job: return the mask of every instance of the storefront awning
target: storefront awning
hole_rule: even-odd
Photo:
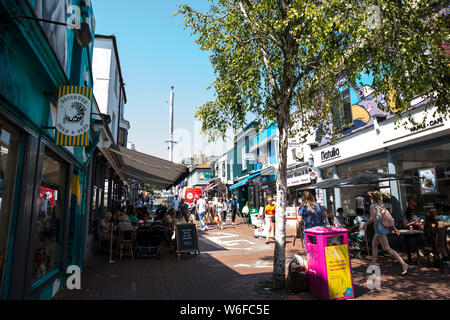
[[[303,187],[298,189],[298,190],[317,189],[325,189],[334,188],[342,181],[338,179],[326,179],[314,184]]]
[[[211,183],[207,185],[205,189],[202,191],[205,192],[213,188],[215,184],[215,182],[211,182]]]
[[[236,183],[229,188],[229,190],[232,190],[241,186],[245,185],[249,179],[251,179],[261,174],[260,173],[259,171],[258,173],[251,175],[244,179]]]
[[[185,165],[178,164],[159,158],[120,146],[112,147],[109,150],[117,155],[119,162],[119,167],[124,176],[129,179],[142,183],[146,183],[161,187],[166,189],[179,183],[190,173],[188,169]]]

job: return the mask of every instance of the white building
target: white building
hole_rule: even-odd
[[[127,147],[128,131],[130,127],[130,123],[124,118],[124,107],[127,101],[118,52],[116,36],[95,35],[93,58],[92,64],[94,83],[94,93],[101,113],[109,115],[111,120],[109,127],[115,144]]]
[[[402,173],[417,177],[417,180],[383,182],[376,186],[363,185],[355,187],[348,187],[326,191],[327,205],[333,204],[335,208],[342,207],[346,213],[353,214],[355,210],[355,203],[354,199],[358,194],[366,197],[369,190],[378,189],[391,197],[391,208],[397,218],[402,215],[409,203],[413,200],[417,205],[416,214],[422,216],[437,203],[443,205],[443,214],[448,211],[450,200],[450,120],[433,114],[437,107],[433,106],[415,108],[411,115],[419,125],[409,124],[405,127],[396,125],[397,117],[386,118],[386,116],[374,115],[369,123],[358,131],[350,134],[334,145],[327,144],[321,145],[313,151],[314,163],[316,167],[320,169],[322,178],[336,178],[343,179],[366,171],[392,173]],[[426,123],[421,125],[427,111]],[[370,202],[366,198],[366,207]]]

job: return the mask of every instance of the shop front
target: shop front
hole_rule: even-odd
[[[298,209],[301,204],[301,199],[303,191],[299,189],[315,182],[318,174],[316,170],[308,165],[298,165],[288,169],[287,174],[287,182],[288,190],[286,210],[286,214],[287,224],[295,225],[297,217]]]
[[[92,54],[92,46],[82,47],[73,31],[64,27],[53,28],[52,19],[64,23],[67,7],[54,0],[45,1],[45,5],[38,5],[38,1],[0,1],[0,69],[0,293],[1,299],[52,299],[65,283],[67,267],[73,265],[81,267],[82,263],[89,162],[99,138],[90,129],[91,122],[90,114],[92,103],[92,79],[88,62]],[[70,98],[79,97],[77,106],[85,113],[66,113],[66,131],[57,130],[60,116]],[[85,7],[83,21],[88,21],[92,37],[92,7]],[[75,133],[68,130],[69,123],[80,126]],[[46,19],[46,23],[19,17],[32,17]]]
[[[440,216],[448,216],[444,219],[448,220],[450,212],[450,201],[449,197],[450,193],[450,136],[447,141],[443,140],[418,146],[413,149],[409,149],[399,150],[393,154],[396,171],[402,173],[419,177],[419,180],[407,181],[399,181],[399,196],[404,206],[412,202],[416,202],[416,211],[417,215],[424,216],[429,209],[437,206],[442,211],[438,212]]]
[[[431,208],[435,207],[440,208],[440,215],[448,215],[450,182],[450,121],[438,116],[431,116],[435,108],[429,107],[425,125],[415,126],[411,124],[398,127],[395,122],[395,117],[379,123],[377,127],[371,126],[345,137],[334,145],[324,145],[314,150],[314,163],[321,171],[321,179],[345,179],[366,171],[377,173],[407,174],[421,179],[405,181],[401,180],[388,181],[370,185],[362,185],[322,190],[329,211],[335,212],[336,208],[343,207],[345,215],[354,215],[356,207],[355,198],[359,196],[364,198],[365,213],[369,211],[370,201],[366,192],[377,190],[383,194],[386,206],[393,212],[394,218],[399,219],[404,213],[409,204],[415,203],[417,214],[423,216]],[[427,109],[418,108],[413,112],[412,117],[417,123],[422,123]]]
[[[270,197],[274,200],[277,194],[276,183],[276,174],[263,174],[259,173],[253,178],[249,179],[247,188],[248,196],[248,202],[253,203],[256,208],[264,207],[267,203],[267,199]]]

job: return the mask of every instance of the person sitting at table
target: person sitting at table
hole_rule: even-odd
[[[409,203],[408,207],[406,208],[404,216],[401,217],[401,227],[404,229],[409,229],[410,225],[412,225],[419,219],[417,218],[415,208],[417,207],[417,203],[413,200],[412,199]]]
[[[357,216],[354,220],[354,226],[352,227],[352,231],[355,231],[351,234],[353,235],[360,239],[364,239],[365,231],[363,228],[366,223],[367,223],[368,219],[368,217],[363,215],[364,211],[359,208],[357,208],[355,212]]]
[[[343,207],[342,209],[341,207],[337,209],[336,215],[333,220],[334,220],[334,226],[337,227],[345,228],[345,219],[343,215],[344,213]]]
[[[132,206],[130,206],[127,211],[127,214],[130,219],[130,222],[133,224],[137,223],[139,220],[136,215],[136,209]],[[140,211],[140,207],[138,210]]]
[[[117,225],[121,222],[123,213],[122,212],[120,209],[116,209],[113,219],[113,223],[117,228]]]
[[[183,224],[186,223],[185,217],[181,211],[182,210],[177,210],[172,218],[172,223],[174,226],[179,224]]]
[[[134,228],[132,224],[130,223],[130,219],[127,215],[123,215],[122,218],[121,222],[118,224],[117,229],[119,232],[123,231],[134,230]]]
[[[165,226],[172,226],[175,218],[176,211],[172,208],[171,210],[170,208],[168,215],[165,216],[162,220],[163,223],[167,225]]]
[[[109,212],[107,212],[104,218],[100,220],[99,226],[98,230],[97,235],[100,241],[110,241],[111,236],[112,218],[112,214]]]
[[[438,212],[437,210],[433,208],[428,211],[425,217],[424,230],[424,238],[425,246],[431,247],[435,247],[436,243],[436,238],[439,226],[440,227],[449,227],[450,223],[443,222],[437,220]]]

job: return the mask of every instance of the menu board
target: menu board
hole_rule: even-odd
[[[198,238],[197,229],[196,225],[191,223],[192,224],[178,224],[176,227],[176,236],[177,254],[179,260],[180,253],[187,252],[196,252],[200,253],[198,242]]]

